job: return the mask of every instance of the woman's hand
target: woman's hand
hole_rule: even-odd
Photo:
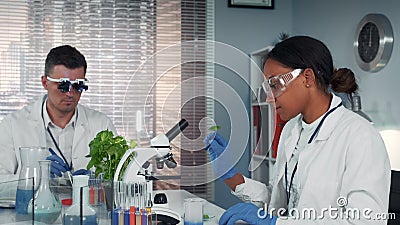
[[[238,203],[227,210],[221,217],[219,221],[219,225],[233,225],[237,220],[242,220],[252,225],[276,225],[277,216],[271,216],[265,213],[264,210],[251,203]]]
[[[208,150],[210,157],[212,163],[217,177],[220,177],[223,181],[227,179],[232,178],[236,173],[237,175],[237,170],[233,166],[233,164],[230,159],[230,153],[228,153],[232,150],[228,148],[228,144],[226,140],[222,136],[216,132],[213,132],[208,134],[205,138],[203,142],[204,142],[206,146],[206,150]]]

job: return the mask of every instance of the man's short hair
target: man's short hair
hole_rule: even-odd
[[[76,48],[69,45],[65,45],[57,47],[56,47],[50,50],[50,51],[47,56],[45,63],[45,75],[50,77],[50,73],[54,66],[59,65],[63,65],[67,68],[70,69],[74,69],[84,67],[84,72],[86,75],[87,63],[85,59],[85,58]]]

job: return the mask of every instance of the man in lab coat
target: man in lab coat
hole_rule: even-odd
[[[51,166],[51,176],[61,176],[68,171],[74,174],[83,174],[87,172],[85,169],[89,159],[85,157],[89,152],[89,143],[96,135],[100,131],[108,129],[117,134],[116,130],[112,122],[105,114],[89,108],[78,103],[82,93],[88,89],[85,76],[87,67],[85,57],[75,48],[68,45],[64,45],[51,49],[47,56],[45,64],[45,72],[41,79],[42,85],[47,93],[29,105],[5,117],[0,124],[0,175],[3,181],[17,179],[21,168],[19,147],[40,146],[50,149],[47,159],[52,161]]]

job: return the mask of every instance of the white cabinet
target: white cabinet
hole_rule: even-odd
[[[266,56],[273,47],[269,46],[259,50],[250,54],[252,61],[250,67],[250,84],[252,89],[251,100],[251,122],[252,126],[251,137],[251,160],[249,168],[251,172],[251,178],[258,180],[266,184],[270,183],[272,178],[274,177],[274,168],[276,154],[271,149],[274,132],[274,121],[275,115],[272,106],[265,102],[265,95],[260,86],[264,79],[263,73],[262,71]]]

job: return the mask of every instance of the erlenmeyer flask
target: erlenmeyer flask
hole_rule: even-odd
[[[40,172],[40,181],[39,186],[35,194],[33,199],[29,202],[28,209],[28,214],[34,212],[34,220],[45,223],[50,224],[54,223],[60,215],[61,211],[61,204],[56,199],[50,188],[50,181],[49,177],[50,173],[50,160],[39,160]]]
[[[88,187],[89,176],[85,175],[77,175],[73,177],[73,202],[72,206],[67,209],[64,215],[63,225],[98,225],[97,219],[96,212],[89,203],[89,185]]]
[[[40,174],[39,173],[39,165],[38,161],[44,159],[49,154],[46,148],[42,147],[20,147],[19,149],[20,153],[21,165],[20,164],[21,169],[19,172],[19,178],[16,195],[16,210],[17,214],[28,214],[27,208],[30,200],[33,196],[39,185]]]

